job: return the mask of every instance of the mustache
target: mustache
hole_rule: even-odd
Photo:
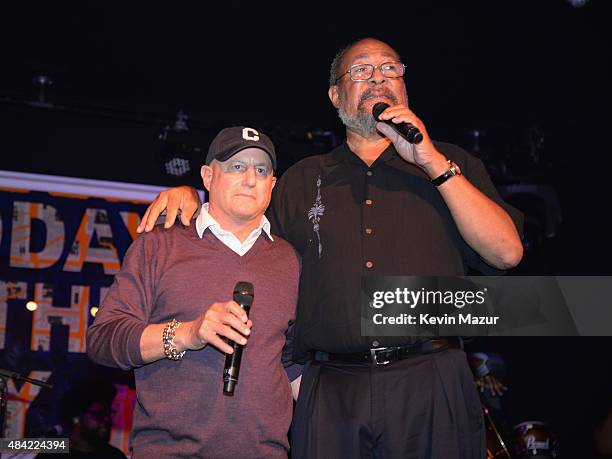
[[[399,102],[397,97],[392,91],[387,88],[370,88],[363,93],[360,97],[359,102],[359,107],[369,98],[373,96],[382,96],[386,97],[391,100],[394,104],[398,104]]]

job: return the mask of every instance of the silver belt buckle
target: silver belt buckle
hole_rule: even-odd
[[[387,347],[380,347],[378,348],[374,348],[370,349],[371,358],[372,362],[376,364],[377,365],[385,365],[391,363],[391,361],[389,360],[382,361],[378,361],[376,353],[376,351],[390,349]]]

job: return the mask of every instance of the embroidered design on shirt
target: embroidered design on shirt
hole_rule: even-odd
[[[320,227],[319,223],[321,218],[324,214],[325,209],[325,205],[321,201],[321,190],[320,192],[321,179],[318,175],[317,186],[317,196],[315,200],[314,206],[308,211],[308,219],[313,221],[313,229],[317,237],[318,245],[318,255],[321,259],[322,251],[322,246],[319,231]]]

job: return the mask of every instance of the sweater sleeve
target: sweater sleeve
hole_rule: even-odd
[[[154,233],[138,236],[132,244],[126,254],[121,268],[100,307],[93,323],[89,328],[87,334],[87,353],[91,360],[102,365],[128,370],[145,365],[140,350],[140,338],[148,323],[154,299],[154,278],[153,274],[155,261]]]

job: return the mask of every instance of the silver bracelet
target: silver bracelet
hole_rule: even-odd
[[[164,354],[168,359],[177,361],[182,359],[186,352],[185,350],[179,353],[176,348],[174,341],[176,331],[179,327],[182,324],[174,319],[165,326],[163,331],[162,340],[164,348]]]

